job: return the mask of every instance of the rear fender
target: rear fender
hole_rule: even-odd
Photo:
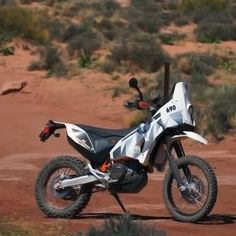
[[[58,124],[64,125],[64,126],[66,129],[67,136],[75,142],[76,144],[81,146],[89,151],[94,151],[95,149],[91,140],[88,134],[81,128],[77,125],[71,124],[70,123],[56,122]]]

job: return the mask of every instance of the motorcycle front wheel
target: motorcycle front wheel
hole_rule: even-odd
[[[70,218],[76,215],[84,209],[89,201],[92,193],[92,186],[88,185],[77,186],[73,187],[67,187],[63,189],[58,189],[54,187],[62,180],[67,178],[71,178],[81,176],[87,174],[87,170],[85,168],[85,164],[81,161],[74,157],[66,156],[62,156],[58,157],[51,161],[42,169],[37,178],[35,188],[35,193],[36,201],[39,207],[45,215],[49,217],[60,218]]]
[[[215,204],[217,197],[217,180],[213,170],[209,164],[205,161],[198,157],[194,156],[186,156],[176,160],[179,171],[183,180],[184,185],[187,191],[181,192],[177,185],[176,181],[170,168],[165,176],[163,184],[163,195],[165,204],[169,212],[175,220],[183,222],[195,222],[200,220],[209,214],[213,208]]]

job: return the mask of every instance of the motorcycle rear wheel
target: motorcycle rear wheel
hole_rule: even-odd
[[[177,184],[172,172],[170,169],[165,176],[163,184],[163,195],[165,204],[169,212],[175,220],[183,222],[195,222],[200,220],[209,214],[213,208],[215,204],[217,197],[217,180],[213,170],[209,164],[205,161],[198,157],[194,156],[186,156],[176,160],[176,162],[179,170],[184,182],[190,187],[191,191],[187,194],[182,194],[177,185]],[[190,176],[185,176],[186,169],[190,170]]]
[[[36,202],[43,213],[49,217],[58,218],[70,218],[76,215],[84,209],[89,201],[92,193],[92,186],[88,185],[76,186],[76,188],[68,188],[56,190],[53,186],[62,178],[69,178],[77,176],[81,176],[87,174],[87,170],[85,168],[85,164],[81,161],[74,157],[68,156],[60,156],[49,162],[40,172],[36,180],[35,193]]]

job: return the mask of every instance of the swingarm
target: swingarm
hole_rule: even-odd
[[[100,171],[93,169],[91,165],[90,164],[86,164],[89,169],[89,174],[83,176],[75,177],[74,177],[70,179],[63,179],[58,182],[54,187],[58,189],[59,188],[63,189],[67,187],[69,187],[86,184],[92,183],[98,181],[100,181],[105,184],[106,187],[110,181],[111,183],[110,178],[108,174],[100,172]]]

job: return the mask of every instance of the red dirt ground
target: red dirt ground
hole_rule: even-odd
[[[78,218],[67,220],[46,218],[37,207],[34,198],[34,184],[36,176],[42,166],[53,157],[63,154],[79,155],[67,144],[63,134],[58,140],[53,138],[44,144],[39,141],[38,134],[48,119],[52,119],[70,122],[83,123],[97,126],[118,128],[123,126],[124,117],[128,112],[122,106],[123,97],[112,101],[109,90],[109,79],[98,73],[92,73],[84,77],[82,73],[77,79],[68,81],[64,80],[42,79],[45,73],[37,72],[25,72],[29,61],[35,57],[27,53],[19,46],[14,57],[0,57],[0,88],[4,81],[19,80],[27,80],[28,86],[21,92],[0,97],[0,115],[1,127],[0,150],[0,221],[7,220],[14,223],[20,220],[34,225],[51,226],[62,226],[69,231],[85,231],[91,225],[100,225],[112,215],[122,214],[121,210],[115,201],[107,192],[94,194],[88,206]],[[232,235],[236,235],[236,181],[235,167],[236,163],[236,137],[232,136],[219,143],[214,143],[204,146],[187,142],[185,146],[188,154],[198,155],[206,159],[214,167],[219,183],[219,194],[215,208],[207,220],[197,224],[186,224],[173,221],[164,206],[161,191],[163,174],[156,172],[150,176],[148,186],[140,193],[135,195],[122,193],[121,198],[130,213],[143,223],[153,225],[167,232],[169,236],[182,235]],[[93,81],[104,81],[98,84]]]

